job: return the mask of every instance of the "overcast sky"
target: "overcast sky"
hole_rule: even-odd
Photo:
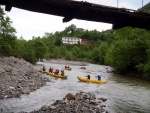
[[[76,25],[77,28],[81,28],[91,30],[95,30],[95,29],[99,31],[110,29],[113,27],[111,26],[113,25],[104,23],[87,21],[74,19],[67,23],[63,23],[62,21],[63,17],[56,16],[52,15],[45,14],[32,12],[16,8],[11,8],[13,9],[9,12],[6,12],[6,13],[11,19],[13,23],[12,25],[16,30],[17,31],[16,35],[18,38],[22,36],[23,36],[23,38],[27,40],[32,39],[32,36],[38,37],[39,36],[43,36],[45,32],[53,33],[57,31],[63,31],[64,29],[72,24]],[[131,9],[137,9],[141,7],[142,5],[142,0],[122,0],[118,0],[119,2],[118,6],[121,7],[123,7]],[[85,0],[88,2],[92,2],[93,3],[117,7],[117,0]],[[150,0],[143,0],[144,1],[144,5],[150,1]],[[79,0],[77,1],[81,1],[83,0]]]

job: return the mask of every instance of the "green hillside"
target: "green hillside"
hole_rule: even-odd
[[[144,6],[140,9],[141,11],[150,13],[150,2]]]

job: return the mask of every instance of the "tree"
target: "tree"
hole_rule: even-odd
[[[15,51],[12,50],[15,50],[16,40],[15,31],[16,33],[15,29],[11,26],[12,23],[9,17],[5,16],[5,14],[2,8],[0,6],[0,51],[1,55],[8,56],[13,55]]]
[[[59,47],[55,47],[54,50],[54,58],[56,59],[61,57],[60,52],[60,51]]]
[[[64,33],[64,35],[68,36],[72,36],[70,37],[74,36],[76,30],[76,26],[73,24],[68,27],[66,27],[63,33]]]
[[[45,56],[47,52],[47,48],[43,41],[39,40],[41,39],[36,39],[34,42],[34,46],[33,46],[35,53],[35,55],[37,59],[41,59],[45,58]]]
[[[56,37],[55,44],[56,46],[60,46],[62,43],[62,41],[60,37]]]
[[[99,50],[98,54],[99,58],[99,62],[100,64],[104,64],[105,56],[109,46],[108,46],[107,42],[101,42],[100,46],[98,48],[98,52]]]

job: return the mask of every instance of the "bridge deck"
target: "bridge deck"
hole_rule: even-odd
[[[114,28],[118,28],[126,26],[136,27],[141,28],[150,29],[150,14],[137,11],[129,9],[119,8],[105,6],[91,3],[78,1],[68,0],[0,0],[0,4],[3,5],[7,6],[6,7],[5,9],[8,11],[10,11],[12,7],[14,7],[31,11],[43,13],[60,16],[64,17],[63,22],[67,22],[74,18],[84,20],[92,21],[109,23],[114,25]]]

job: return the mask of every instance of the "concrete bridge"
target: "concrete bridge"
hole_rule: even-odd
[[[31,11],[54,15],[64,17],[63,20],[63,22],[67,22],[73,19],[77,19],[91,21],[108,23],[113,24],[113,28],[116,29],[127,26],[135,27],[139,28],[150,29],[150,14],[142,12],[135,10],[128,9],[122,8],[109,7],[107,6],[90,3],[86,2],[69,0],[0,0],[0,4],[3,5],[5,5],[5,10],[7,11],[11,11],[11,8],[14,7]]]

